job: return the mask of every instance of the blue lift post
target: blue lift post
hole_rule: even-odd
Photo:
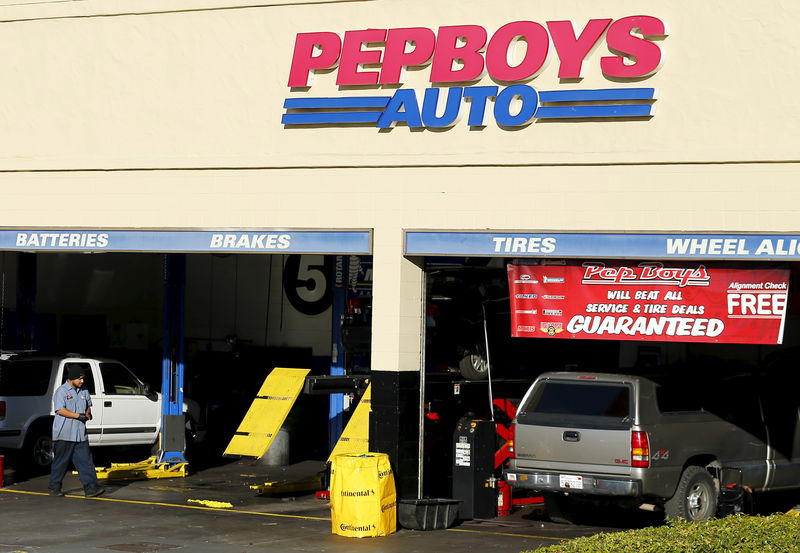
[[[158,461],[169,463],[185,463],[185,419],[183,411],[184,363],[185,357],[184,334],[185,310],[186,254],[165,254],[164,291],[164,314],[162,376],[162,423],[160,449]]]
[[[359,363],[365,361],[357,356],[366,354],[363,350],[345,351],[343,329],[343,324],[351,301],[370,298],[372,294],[372,259],[350,254],[349,256],[336,256],[334,266],[332,304],[332,354],[330,372],[330,376],[347,376],[347,369],[356,369]],[[344,414],[344,393],[331,393],[329,412],[329,451],[334,448],[343,430]],[[369,302],[355,301],[354,309],[357,305],[363,311],[350,314],[356,318],[355,326],[363,325],[364,319],[368,316]],[[349,375],[351,378],[345,386],[349,388],[348,393],[358,392],[360,385],[369,378],[363,373],[359,375]],[[355,341],[369,339],[356,334]],[[369,332],[368,327],[361,332]]]
[[[332,309],[331,361],[330,372],[331,376],[343,376],[345,372],[345,353],[342,338],[342,325],[344,314],[347,294],[346,285],[346,269],[344,256],[336,256],[334,266]],[[328,433],[329,447],[328,451],[332,451],[336,444],[343,430],[344,395],[340,393],[332,393],[329,397],[329,428]]]

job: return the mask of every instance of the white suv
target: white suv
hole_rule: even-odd
[[[153,392],[126,367],[118,361],[70,354],[62,356],[50,356],[26,353],[0,356],[0,448],[21,451],[25,465],[44,468],[52,462],[52,443],[51,439],[53,415],[52,397],[55,391],[66,379],[67,367],[78,364],[85,372],[84,386],[91,394],[93,420],[86,423],[90,446],[154,445],[161,429],[161,395]],[[192,408],[187,416],[187,432],[194,432],[197,415],[191,415]],[[185,414],[187,409],[188,400],[183,404]]]

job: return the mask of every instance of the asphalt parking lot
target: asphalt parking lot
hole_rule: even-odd
[[[186,550],[198,553],[240,553],[304,551],[353,553],[362,550],[388,552],[440,552],[444,550],[515,553],[557,543],[564,539],[591,534],[611,528],[554,524],[530,508],[518,510],[512,516],[486,520],[461,522],[448,530],[418,531],[403,529],[387,537],[369,538],[348,538],[332,534],[329,504],[307,491],[276,497],[259,496],[250,486],[276,480],[293,480],[316,472],[323,464],[309,461],[288,467],[265,466],[248,461],[235,461],[201,470],[184,478],[106,482],[107,492],[99,498],[85,499],[76,476],[69,474],[64,483],[65,498],[47,496],[47,475],[15,479],[14,469],[5,471],[9,481],[0,491],[0,553],[85,553],[89,551],[115,551],[137,553]],[[213,502],[230,503],[233,507],[219,507]]]
[[[47,476],[20,477],[13,467],[6,469],[6,486],[0,489],[0,553],[78,553],[110,551],[134,553],[151,553],[186,550],[198,553],[318,552],[331,553],[357,553],[361,551],[439,553],[444,551],[516,553],[558,543],[569,538],[660,523],[659,515],[638,511],[597,513],[595,524],[558,524],[551,521],[539,510],[532,508],[517,509],[511,516],[484,520],[462,521],[447,530],[421,531],[402,529],[386,538],[349,538],[332,534],[329,504],[309,492],[295,492],[276,497],[259,496],[250,486],[272,481],[295,481],[317,472],[322,466],[321,462],[309,461],[286,467],[267,466],[247,461],[232,461],[200,470],[184,478],[106,482],[107,493],[97,498],[85,499],[77,476],[69,474],[64,483],[65,498],[47,496]],[[784,510],[789,503],[762,504],[762,511]],[[213,502],[229,503],[229,508]]]

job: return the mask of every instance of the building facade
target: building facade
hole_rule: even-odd
[[[2,227],[12,231],[27,229],[265,233],[276,231],[364,231],[370,235],[373,265],[372,348],[374,446],[395,456],[401,478],[415,479],[417,399],[424,344],[424,261],[431,243],[409,249],[408,232],[463,233],[481,231],[511,238],[563,234],[792,235],[798,231],[800,116],[800,76],[794,71],[800,6],[792,2],[629,2],[498,2],[404,0],[241,2],[222,0],[38,2],[0,2],[3,86],[0,90],[0,170]],[[539,245],[508,246],[501,240],[494,251],[467,250],[474,255],[537,255]],[[5,243],[6,251],[42,251],[42,243]],[[762,258],[800,260],[799,252],[773,253]],[[706,252],[710,258],[731,259],[735,254]]]

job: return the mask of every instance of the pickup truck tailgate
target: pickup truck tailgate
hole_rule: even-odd
[[[518,424],[516,430],[516,446],[517,468],[523,468],[527,466],[543,468],[567,470],[570,466],[577,465],[607,466],[614,467],[613,472],[620,468],[630,467],[630,430],[585,428],[578,426],[539,426]]]
[[[610,473],[623,474],[628,473],[631,465],[632,388],[630,384],[548,380],[538,382],[521,407],[517,416],[515,443],[516,447],[516,465],[518,469],[531,468],[550,470],[593,470]]]

